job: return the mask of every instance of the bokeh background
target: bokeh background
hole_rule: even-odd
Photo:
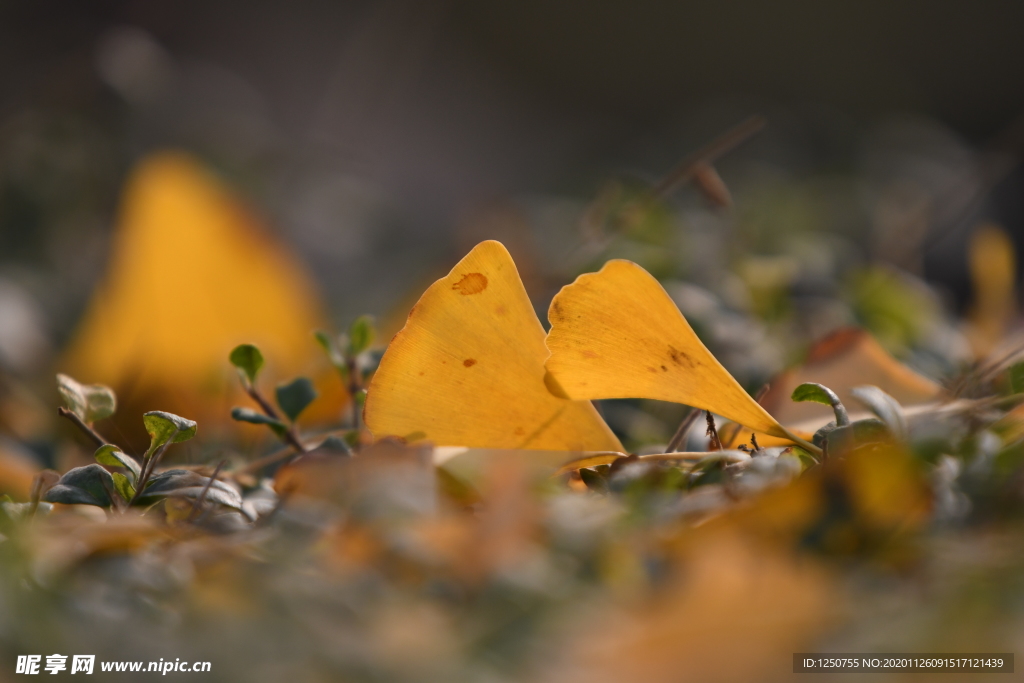
[[[382,1],[0,0],[0,661],[0,683],[9,679],[16,656],[42,652],[97,652],[101,660],[176,658],[215,662],[211,680],[482,681],[789,680],[793,651],[1020,651],[1024,638],[1021,525],[1024,496],[1024,366],[1017,258],[1024,235],[1024,2],[874,0],[742,2],[390,0]],[[905,439],[820,468],[777,447],[728,470],[715,453],[686,470],[631,458],[553,480],[550,470],[566,453],[468,451],[434,467],[443,449],[370,440],[341,380],[310,334],[316,327],[340,334],[362,313],[376,316],[379,333],[372,348],[348,360],[368,377],[418,296],[483,238],[506,243],[542,320],[555,291],[611,257],[632,258],[658,277],[707,347],[750,392],[781,422],[811,434],[833,416],[824,405],[788,401],[800,381],[821,381],[864,417],[854,386],[876,384],[906,408]],[[93,444],[57,413],[56,371],[116,390],[118,413],[93,425],[103,438],[138,456],[150,443],[139,416],[156,408],[197,420],[199,432],[160,462],[229,481],[261,517],[180,501],[135,516],[75,505],[47,512],[30,502],[33,483],[93,462]],[[230,421],[231,406],[252,406],[226,356],[240,342],[256,342],[268,358],[259,386],[308,375],[320,393],[295,428],[319,453],[274,470],[291,453],[263,426]],[[597,407],[630,453],[664,453],[687,408],[651,400],[602,400]],[[681,160],[753,116],[763,124],[689,182],[650,198]],[[681,451],[710,449],[702,423],[678,431]],[[327,434],[351,438],[357,458],[325,446]],[[719,420],[727,445],[748,436]],[[465,401],[459,381],[442,389]]]
[[[116,368],[90,358],[112,338],[135,339],[141,332],[107,328],[87,313],[117,287],[100,285],[117,264],[154,258],[115,249],[119,232],[128,233],[131,180],[145,162],[168,150],[186,153],[193,169],[250,215],[244,222],[307,279],[296,286],[313,312],[296,320],[260,319],[256,327],[344,326],[361,312],[378,315],[385,338],[397,329],[418,293],[482,238],[499,238],[510,248],[541,314],[556,289],[609,256],[632,257],[662,277],[699,285],[676,296],[691,319],[707,308],[709,291],[725,306],[764,321],[777,343],[715,349],[715,331],[697,330],[750,389],[796,360],[810,342],[847,323],[865,326],[902,359],[936,377],[965,355],[965,335],[904,319],[921,306],[945,318],[969,313],[973,293],[967,258],[970,237],[981,224],[995,224],[1016,243],[1024,234],[1024,180],[1018,160],[1024,138],[1024,47],[1017,34],[1024,8],[1013,2],[803,2],[750,3],[405,1],[369,2],[7,2],[0,4],[0,362],[10,378],[48,377],[53,369],[73,370],[85,381],[108,381],[129,401],[134,393],[121,376],[147,376],[135,363]],[[730,207],[716,206],[691,186],[669,196],[660,217],[616,242],[588,246],[587,222],[596,207],[654,184],[689,153],[754,113],[768,124],[716,164],[733,198]],[[875,297],[904,304],[897,323],[863,307],[865,269],[888,265],[931,284],[928,304],[908,293]],[[187,279],[201,292],[241,283],[228,266],[222,282],[210,284],[180,267],[152,292],[179,292]],[[194,253],[213,252],[180,236],[180,227],[203,221],[184,211],[154,230]],[[124,302],[115,317],[148,320],[145,304]],[[107,356],[129,357],[131,341],[106,351]],[[215,304],[194,325],[224,317]],[[106,279],[138,283],[137,276],[124,274]],[[762,338],[732,331],[717,336]]]
[[[964,234],[980,213],[991,212],[1016,235],[1023,228],[1018,169],[985,178],[985,152],[1017,155],[1024,102],[1024,49],[1017,32],[1024,15],[1019,2],[829,2],[722,3],[614,2],[172,2],[5,2],[0,4],[0,265],[6,296],[30,301],[41,342],[61,346],[103,268],[121,186],[133,164],[152,151],[169,147],[191,150],[222,175],[308,264],[337,316],[386,311],[416,281],[462,254],[469,234],[496,229],[553,230],[536,216],[559,212],[560,224],[610,176],[659,177],[686,153],[752,112],[767,115],[768,129],[723,162],[721,172],[736,194],[794,191],[845,193],[850,205],[832,215],[807,217],[819,229],[837,229],[884,241],[900,228],[887,224],[864,191],[896,193],[891,203],[935,202],[916,268],[965,299]],[[981,183],[978,206],[952,206],[947,187],[970,188]],[[2,338],[16,335],[7,313]],[[912,258],[882,249],[879,258]]]

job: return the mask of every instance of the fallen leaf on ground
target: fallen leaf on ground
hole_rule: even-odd
[[[568,400],[554,396],[546,389],[544,332],[507,250],[499,242],[487,241],[478,245],[445,277],[430,286],[410,313],[407,323],[389,345],[369,387],[365,409],[366,424],[377,437],[388,435],[431,441],[440,446],[558,450],[622,450],[622,446],[589,402]]]
[[[681,403],[716,413],[757,431],[785,438],[796,439],[755,401],[704,346],[659,282],[639,265],[626,260],[611,260],[599,272],[582,275],[556,295],[549,310],[551,329],[546,343],[551,352],[546,367],[554,381],[552,389],[576,400],[607,398],[647,398]]]

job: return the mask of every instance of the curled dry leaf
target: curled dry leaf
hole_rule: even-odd
[[[409,315],[407,323],[390,344],[370,385],[364,412],[367,426],[376,435],[418,436],[442,446],[563,450],[622,450],[622,446],[589,402],[569,400],[552,395],[545,386],[545,335],[508,251],[499,242],[487,241],[478,245],[444,277],[429,287]]]

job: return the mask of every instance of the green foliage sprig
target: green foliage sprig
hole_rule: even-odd
[[[287,419],[283,419],[276,408],[266,398],[256,385],[259,373],[264,364],[263,355],[254,344],[242,344],[234,348],[229,355],[229,360],[237,369],[243,388],[259,407],[262,413],[249,408],[236,407],[231,410],[232,419],[239,421],[268,426],[275,435],[299,453],[306,453],[308,449],[299,437],[295,423],[301,414],[318,395],[309,378],[300,377],[278,386],[275,391],[275,397],[278,407]]]

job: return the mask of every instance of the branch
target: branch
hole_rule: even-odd
[[[704,165],[710,165],[720,157],[766,126],[766,120],[760,114],[750,117],[703,147],[685,158],[654,187],[651,192],[652,199],[663,199],[680,186],[690,181]]]
[[[87,437],[95,443],[97,448],[106,445],[108,442],[90,426],[86,423],[76,414],[72,411],[64,407],[58,408],[58,415],[66,418],[76,425]]]
[[[678,451],[689,431],[700,415],[700,410],[692,407],[681,422],[675,433],[666,447],[666,452],[670,453]]]
[[[194,503],[192,509],[189,514],[186,521],[192,522],[204,502],[210,488],[216,479],[222,468],[227,464],[227,460],[221,460],[217,465],[214,471],[198,497]]]
[[[293,425],[281,419],[277,412],[273,407],[252,384],[246,383],[245,388],[248,394],[259,406],[264,413],[269,417],[282,423],[288,426],[282,439],[300,453],[306,453],[308,450],[298,437]]]

